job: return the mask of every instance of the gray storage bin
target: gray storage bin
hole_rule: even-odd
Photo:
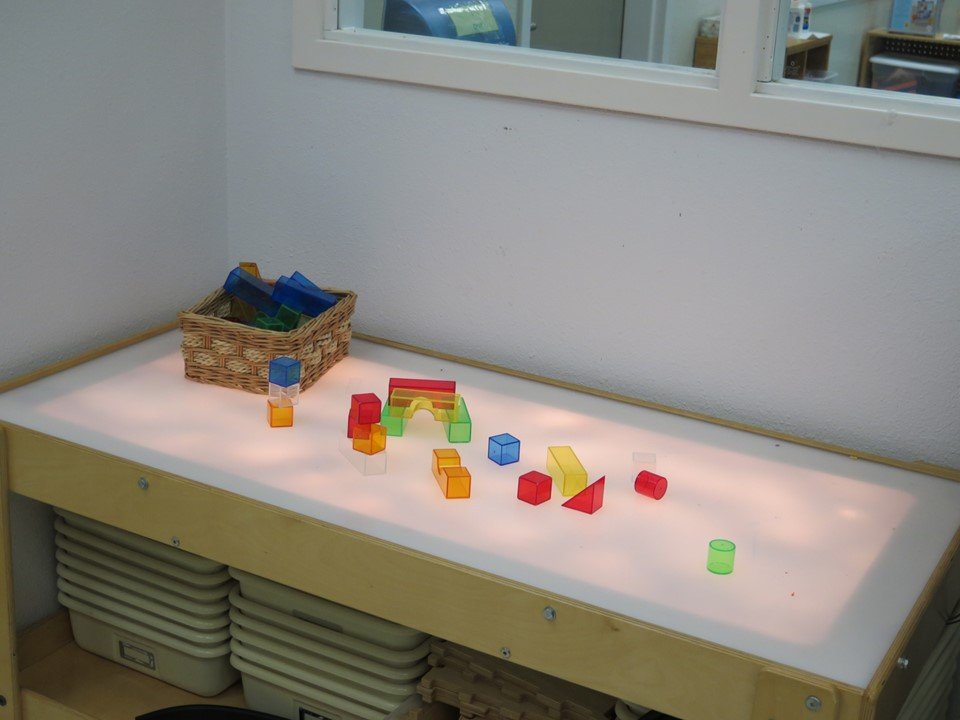
[[[56,559],[65,563],[65,558],[69,558],[71,564],[79,561],[97,569],[104,568],[141,585],[164,590],[178,596],[198,602],[215,603],[224,601],[237,583],[228,576],[227,582],[209,587],[198,587],[176,579],[171,575],[166,575],[107,555],[99,551],[74,542],[58,532],[55,538],[57,549]],[[177,570],[169,566],[163,566],[163,570],[172,571]],[[159,561],[149,561],[155,563],[159,566]]]
[[[225,569],[210,573],[200,573],[180,567],[180,566],[128,548],[96,536],[70,525],[58,516],[55,522],[56,531],[75,543],[122,561],[170,577],[188,585],[203,588],[211,588],[223,585],[230,580],[230,575]],[[176,554],[182,552],[172,548],[165,548]]]
[[[241,625],[248,619],[274,626],[282,630],[355,655],[394,668],[408,668],[422,662],[429,652],[430,639],[427,635],[417,647],[406,650],[394,650],[382,647],[374,643],[348,636],[334,630],[298,618],[286,613],[266,606],[242,596],[239,588],[235,588],[230,595],[230,602],[241,615],[231,611],[231,619]]]
[[[418,682],[392,682],[363,671],[333,661],[323,656],[304,650],[296,645],[282,642],[270,636],[251,632],[231,624],[230,631],[232,638],[239,644],[263,654],[264,658],[278,659],[316,675],[318,685],[333,688],[327,681],[352,683],[358,687],[399,701],[416,692]]]
[[[229,572],[240,583],[240,593],[242,597],[317,625],[322,626],[391,650],[413,650],[429,639],[428,635],[418,631],[273,582],[230,567]]]
[[[385,694],[356,684],[343,681],[333,676],[264,652],[254,647],[240,643],[234,639],[230,641],[231,656],[241,658],[262,667],[276,672],[284,676],[315,687],[329,693],[385,713],[394,709],[406,697]]]
[[[421,703],[419,696],[412,696],[388,713],[378,711],[348,699],[337,696],[307,683],[301,682],[249,661],[232,653],[230,663],[241,673],[246,703],[252,709],[273,714],[293,720],[300,720],[305,717],[312,717],[308,713],[332,720],[396,720]]]
[[[118,617],[61,592],[58,599],[69,611],[75,641],[79,647],[193,693],[207,697],[219,694],[237,680],[239,674],[230,663],[229,643],[206,647],[195,646],[129,619]]]
[[[79,587],[60,577],[57,584],[61,596],[65,595],[76,599],[90,606],[95,607],[111,617],[127,619],[149,628],[153,628],[163,633],[180,639],[192,645],[208,647],[222,644],[230,638],[228,627],[210,631],[199,631],[181,624],[147,612],[139,608],[115,601],[109,597]]]
[[[217,603],[198,603],[134,582],[127,582],[124,587],[112,581],[118,579],[108,571],[93,569],[93,574],[81,571],[74,565],[58,562],[57,569],[58,576],[83,588],[109,596],[117,600],[168,618],[197,629],[217,629],[227,624],[229,609],[229,603],[224,600]]]
[[[170,564],[197,574],[210,575],[224,571],[227,566],[156,541],[54,507],[55,512],[71,526],[92,535],[133,551]]]

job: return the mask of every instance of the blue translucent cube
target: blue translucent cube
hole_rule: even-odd
[[[272,300],[277,303],[284,305],[303,314],[314,317],[333,306],[339,300],[337,296],[315,288],[308,287],[286,276],[281,276],[273,287]]]
[[[316,290],[320,290],[319,286],[318,286],[298,271],[296,271],[291,275],[291,279],[304,287]]]
[[[520,441],[515,437],[507,432],[499,435],[491,436],[488,442],[488,455],[489,459],[501,466],[517,462],[519,461],[520,451]]]
[[[285,388],[299,383],[301,374],[301,364],[298,360],[288,357],[280,357],[270,361],[269,366],[269,383]]]
[[[280,305],[272,300],[272,289],[269,284],[249,273],[239,268],[235,268],[228,276],[223,286],[226,291],[235,297],[252,306],[269,317],[274,317],[279,309]]]

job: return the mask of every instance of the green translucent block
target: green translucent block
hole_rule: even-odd
[[[284,331],[285,329],[283,325],[280,321],[259,311],[253,321],[253,326],[258,328],[276,331]]]
[[[732,542],[725,539],[715,539],[709,542],[707,564],[707,568],[711,573],[724,575],[733,573],[736,545]]]
[[[465,403],[462,397],[460,397],[456,413],[456,420],[443,423],[447,436],[448,442],[453,443],[463,443],[470,442],[472,433],[472,425],[470,416]]]
[[[384,405],[381,416],[381,423],[386,429],[388,436],[395,436],[402,437],[404,432],[405,427],[407,420],[402,414],[398,415],[391,414],[391,409],[389,405]]]
[[[300,313],[282,304],[275,317],[281,323],[284,329],[288,331],[294,329],[298,326],[301,317]]]

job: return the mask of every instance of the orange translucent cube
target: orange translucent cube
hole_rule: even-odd
[[[271,427],[293,427],[293,422],[294,409],[292,402],[286,398],[272,398],[267,400],[268,414],[268,422]]]
[[[354,427],[353,434],[353,449],[360,452],[370,455],[376,454],[385,450],[387,434],[385,426],[378,424],[358,424]]]
[[[448,499],[465,499],[470,497],[471,489],[471,474],[465,467],[459,466],[454,467],[443,467],[441,470],[441,479],[439,482],[440,487],[444,495]]]

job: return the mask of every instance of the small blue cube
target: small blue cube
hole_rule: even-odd
[[[501,466],[517,462],[519,461],[520,453],[520,441],[515,437],[507,432],[499,435],[491,436],[488,443],[488,455],[489,459]]]
[[[289,357],[280,357],[270,361],[269,366],[269,383],[277,385],[281,387],[288,387],[296,384],[300,382],[301,372],[301,365],[300,361]]]

